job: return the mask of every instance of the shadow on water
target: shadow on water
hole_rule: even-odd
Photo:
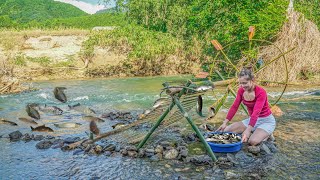
[[[63,138],[71,136],[85,137],[89,123],[81,118],[84,114],[73,110],[69,110],[68,105],[79,103],[93,109],[97,112],[96,116],[100,117],[104,113],[113,110],[141,112],[149,107],[155,99],[159,97],[162,82],[166,81],[188,79],[185,77],[157,77],[153,78],[139,78],[83,80],[35,82],[34,86],[40,89],[37,91],[12,95],[0,95],[0,117],[18,123],[18,130],[23,133],[31,133],[30,126],[18,120],[18,117],[27,117],[24,106],[28,103],[37,103],[57,106],[65,111],[62,116],[57,116],[41,113],[41,118],[38,122],[54,129],[54,133],[41,133]],[[0,173],[1,179],[18,179],[22,178],[31,179],[90,179],[138,179],[178,179],[182,177],[188,179],[220,179],[224,178],[223,172],[213,174],[213,170],[208,167],[198,167],[191,165],[165,161],[154,162],[149,159],[133,159],[119,156],[109,157],[102,155],[98,156],[80,155],[75,155],[71,152],[63,152],[58,149],[39,150],[35,148],[36,141],[25,143],[21,141],[10,143],[6,138],[0,138]],[[266,178],[275,179],[283,178],[314,179],[319,178],[320,160],[319,152],[320,148],[320,118],[319,109],[320,101],[311,97],[318,98],[320,90],[309,88],[310,89],[295,88],[288,91],[279,105],[286,114],[277,119],[277,128],[275,132],[276,142],[280,152],[275,154],[277,161],[274,168],[267,174]],[[64,104],[57,101],[52,94],[53,88],[58,86],[63,86],[67,88],[65,92],[68,98],[68,102]],[[60,122],[71,122],[82,123],[81,127],[75,128],[59,129],[52,124]],[[16,131],[17,127],[0,124],[0,135]],[[111,130],[110,121],[98,124],[102,131]],[[271,99],[277,96],[277,89],[269,89]],[[218,117],[224,118],[227,109],[223,109]],[[305,99],[289,100],[301,96],[309,98]],[[218,95],[222,93],[224,89],[216,89]],[[208,100],[213,100],[214,96],[208,95]],[[231,104],[233,99],[230,97],[227,104]],[[242,116],[237,116],[235,120],[241,120]],[[221,124],[219,119],[216,124]]]

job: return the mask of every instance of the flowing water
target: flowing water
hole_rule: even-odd
[[[49,115],[41,113],[41,123],[52,128],[56,132],[48,133],[32,133],[50,135],[63,138],[72,136],[85,137],[89,122],[87,122],[80,117],[84,114],[73,110],[69,110],[68,105],[79,103],[95,110],[98,116],[111,110],[127,111],[140,113],[151,106],[154,100],[158,98],[162,87],[161,84],[166,81],[187,79],[189,76],[173,77],[133,78],[109,79],[81,80],[34,82],[33,85],[40,90],[20,94],[0,96],[0,117],[16,122],[19,126],[11,126],[0,124],[0,135],[9,133],[19,129],[23,134],[31,132],[30,126],[18,120],[18,117],[28,117],[25,108],[26,104],[31,103],[54,105],[64,110],[64,114],[60,116]],[[63,152],[58,149],[39,150],[34,146],[39,142],[33,141],[26,143],[22,141],[12,142],[5,138],[0,138],[0,179],[97,179],[177,179],[181,178],[192,179],[224,179],[223,172],[213,175],[213,170],[208,167],[198,167],[176,161],[160,161],[154,162],[148,159],[133,159],[126,157],[107,157],[103,155],[97,156],[75,155],[71,152]],[[285,94],[279,105],[284,112],[284,116],[277,118],[277,128],[274,134],[280,152],[275,154],[278,160],[275,168],[267,174],[266,179],[317,179],[320,174],[320,158],[319,154],[320,148],[320,89],[315,87],[290,87]],[[66,93],[69,102],[63,104],[55,99],[52,92],[53,87],[62,86],[67,88]],[[80,122],[82,126],[75,128],[59,129],[52,124],[60,122]],[[224,88],[215,90],[215,95],[209,94],[205,97],[205,104],[213,103],[214,97],[222,95]],[[271,102],[279,93],[279,88],[268,88]],[[227,110],[225,107],[219,114],[220,119],[213,121],[218,127]],[[100,125],[102,131],[110,130],[110,122],[106,122]],[[239,115],[234,118],[239,121],[243,116]],[[232,102],[231,96],[228,100],[228,105]]]

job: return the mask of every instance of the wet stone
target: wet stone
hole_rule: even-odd
[[[249,164],[252,164],[254,162],[254,158],[252,156],[248,156],[249,154],[248,155],[244,152],[243,151],[239,151],[235,156],[235,157],[237,161],[241,167],[245,167]]]
[[[197,156],[198,155],[190,157],[190,162],[194,163],[196,165],[208,165],[212,164],[212,159],[207,155],[199,155]]]
[[[55,139],[55,137],[50,135],[48,135],[47,134],[46,139]]]
[[[116,145],[116,146],[114,151],[119,152],[121,150],[121,146],[120,145]]]
[[[131,157],[136,158],[138,154],[136,151],[128,151],[128,156]]]
[[[134,146],[127,146],[124,148],[128,151],[137,151],[137,148]]]
[[[74,149],[73,155],[79,155],[84,154],[84,151],[81,149],[76,149],[75,151]]]
[[[138,157],[141,158],[145,156],[145,150],[143,149],[139,149],[138,152]]]
[[[150,157],[151,162],[152,161],[160,161],[162,158],[162,154],[156,154]]]
[[[40,141],[40,142],[36,144],[36,148],[39,149],[47,149],[51,147],[52,146],[52,142],[48,140],[43,140],[45,141]]]
[[[227,157],[228,161],[232,162],[234,164],[239,164],[236,159],[234,154],[228,153],[227,152]]]
[[[97,154],[101,154],[103,150],[103,148],[99,145],[97,145],[93,148],[94,150]]]
[[[23,140],[27,142],[31,141],[32,140],[31,136],[27,133],[22,137],[22,141]]]
[[[248,146],[248,151],[253,154],[258,155],[256,154],[260,153],[260,151],[261,151],[259,146]]]
[[[226,171],[228,172],[225,172],[225,178],[229,180],[230,179],[238,179],[239,177],[239,175],[234,172],[230,171]]]
[[[112,144],[108,144],[110,145],[105,146],[103,150],[106,151],[114,151],[116,149],[116,145]],[[120,146],[119,148],[121,148]],[[120,153],[120,150],[119,151]]]
[[[162,143],[161,141],[159,145],[163,147],[164,148],[171,147],[171,146],[170,142],[166,141],[162,141]]]
[[[267,146],[263,143],[262,145],[261,143],[260,150],[261,148],[261,153],[264,154],[271,154],[271,150],[267,147],[269,146]]]
[[[266,142],[265,144],[269,149],[272,153],[274,153],[278,152],[278,149],[273,142]]]
[[[185,150],[181,150],[180,153],[179,153],[182,158],[185,157],[189,156],[188,155],[188,150],[186,148]]]
[[[35,135],[34,140],[36,141],[40,141],[44,139],[44,136],[42,135]]]
[[[157,145],[155,149],[155,153],[163,153],[164,148],[160,145]]]
[[[65,139],[64,138],[64,143],[69,144],[74,143],[78,141],[80,141],[80,137],[69,137]]]
[[[112,152],[110,151],[105,151],[104,154],[106,156],[111,156]]]
[[[164,154],[164,159],[174,159],[178,157],[179,152],[175,149],[171,149],[167,151],[164,151],[163,156]]]
[[[120,152],[122,155],[126,156],[128,153],[129,152],[125,149],[121,149]]]
[[[15,131],[9,134],[10,141],[14,142],[15,141],[19,141],[22,136],[22,133],[19,131]]]

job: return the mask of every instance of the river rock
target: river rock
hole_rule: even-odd
[[[226,171],[228,172],[225,172],[225,178],[229,180],[230,179],[239,179],[239,175],[234,172],[230,171]]]
[[[158,144],[163,147],[165,150],[166,148],[171,146],[171,143],[167,141],[163,141]]]
[[[258,155],[256,154],[260,153],[261,150],[259,146],[248,146],[248,151],[253,154]]]
[[[211,157],[210,157],[207,155],[196,155],[194,156],[185,158],[188,159],[190,158],[190,160],[188,160],[196,165],[208,165],[212,164],[212,160]]]
[[[105,151],[104,154],[106,156],[111,156],[112,152],[110,151]]]
[[[128,153],[129,152],[125,149],[121,149],[120,152],[123,156],[126,156]]]
[[[42,135],[35,135],[34,140],[36,141],[40,141],[44,139],[44,136]]]
[[[99,145],[95,145],[97,146],[93,146],[95,147],[93,148],[96,153],[97,154],[101,154],[103,152],[103,148]]]
[[[22,133],[19,131],[15,131],[9,134],[10,141],[15,142],[15,141],[19,141],[22,136]]]
[[[40,141],[40,142],[36,144],[36,148],[39,149],[47,149],[51,147],[53,143],[52,142],[48,140],[43,140],[45,141]]]
[[[103,150],[106,151],[115,151],[116,149],[116,145],[112,144],[109,144],[105,146]],[[117,147],[119,148],[119,151],[117,152],[121,152],[120,151],[121,146]]]
[[[174,159],[178,157],[179,152],[175,149],[171,149],[167,151],[164,151],[163,155],[164,153],[164,158],[167,159]]]
[[[69,144],[74,143],[80,141],[80,137],[69,137],[65,139],[64,138],[64,143]]]
[[[55,139],[55,137],[51,135],[47,135],[46,138],[47,139]]]
[[[266,144],[262,143],[260,146],[261,152],[263,154],[271,154],[271,151]]]
[[[185,157],[189,156],[188,155],[188,150],[186,149],[182,150],[181,149],[179,153],[182,158]]]
[[[236,159],[240,165],[245,166],[245,165],[253,162],[254,160],[254,158],[249,156],[241,150],[242,151],[237,152],[235,156]]]
[[[274,153],[278,152],[278,149],[273,142],[265,142],[264,144],[268,147],[271,152]]]
[[[228,161],[232,162],[234,164],[239,164],[236,159],[234,154],[228,153],[227,152],[227,157]]]
[[[138,150],[138,157],[141,158],[145,156],[145,150],[141,148],[141,149]]]
[[[161,153],[162,154],[164,149],[161,145],[157,145],[155,149],[155,153]]]
[[[136,151],[129,151],[127,152],[129,157],[131,157],[136,158],[138,154]]]
[[[163,155],[159,153],[157,154],[156,154],[150,157],[150,160],[154,161],[158,161],[162,160],[163,156]]]
[[[23,140],[27,142],[31,141],[32,140],[31,136],[27,133],[22,137],[22,141]]]
[[[137,151],[137,148],[134,146],[127,146],[124,148],[128,151]]]
[[[76,149],[75,151],[74,149],[73,155],[79,155],[84,154],[84,151],[81,149]]]

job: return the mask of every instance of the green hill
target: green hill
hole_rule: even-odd
[[[71,5],[63,3],[50,0],[0,0],[0,27],[14,27],[20,24],[26,23],[34,21],[35,22],[43,21],[54,18],[65,18],[81,16],[86,15],[86,13],[75,7]]]

